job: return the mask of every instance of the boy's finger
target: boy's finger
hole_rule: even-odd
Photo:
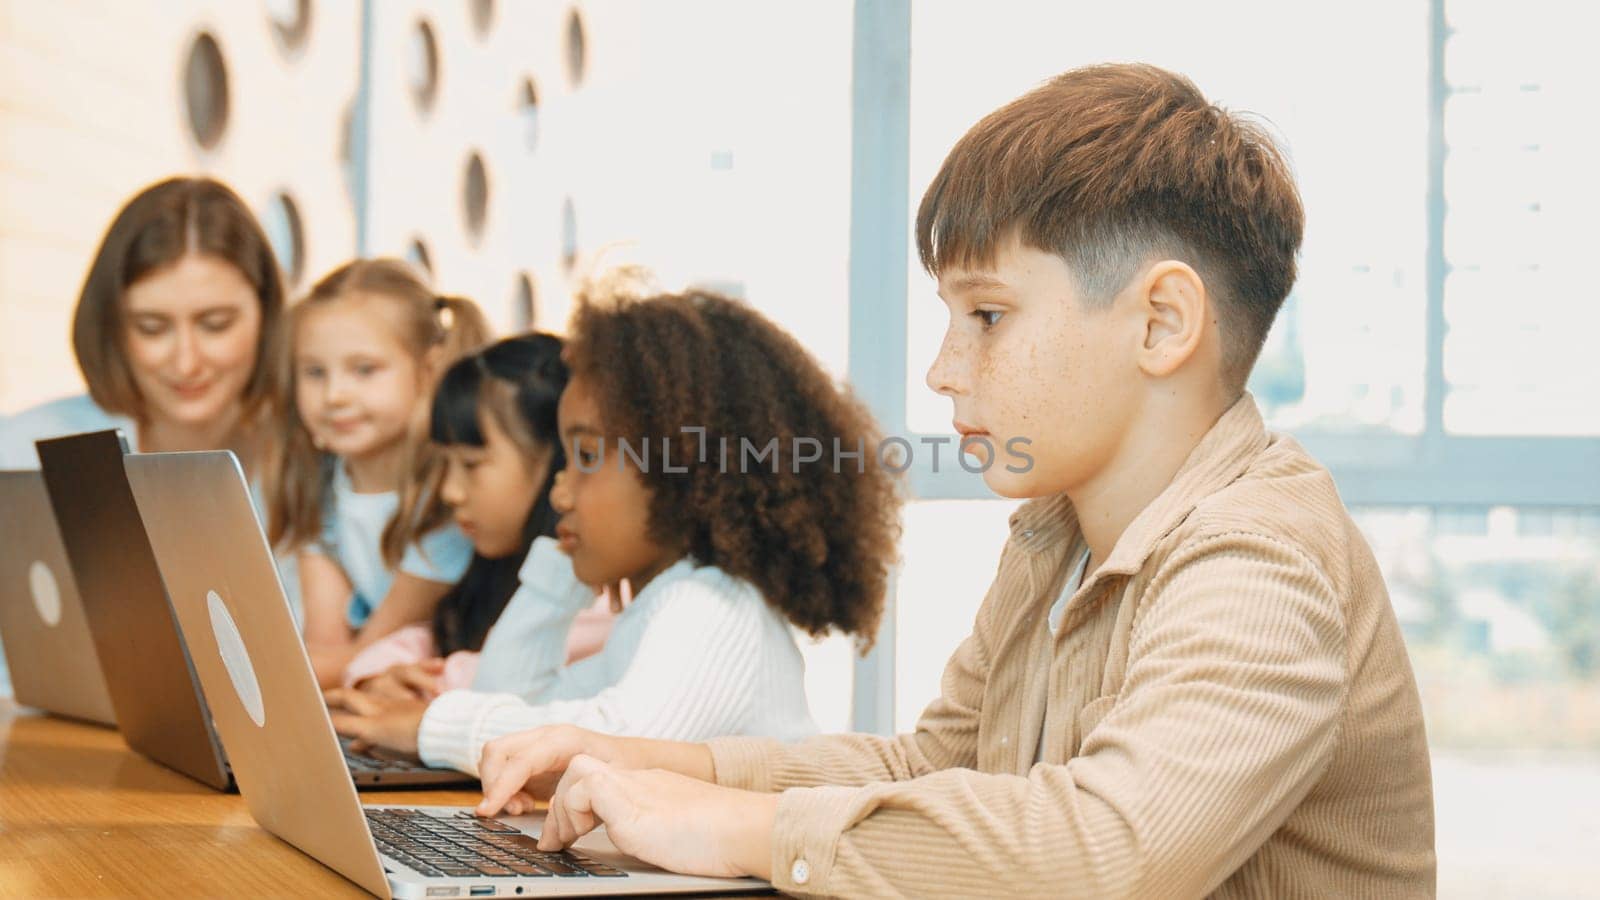
[[[520,791],[511,797],[507,804],[513,815],[522,815],[527,814],[535,810],[538,802],[528,793],[524,791]]]
[[[570,787],[576,778],[570,767],[562,776],[551,795],[545,827],[541,830],[540,847],[547,850],[557,850],[564,846],[561,836],[563,824],[568,811],[567,800]]]
[[[565,806],[567,817],[566,828],[562,835],[563,846],[569,846],[581,837],[594,829],[599,821],[594,809],[595,793],[605,776],[604,771],[594,771],[576,780],[568,791]]]
[[[572,828],[571,811],[565,802],[552,807],[557,813],[554,831],[554,837],[559,847],[565,847],[570,843]]]
[[[502,762],[497,760],[494,765],[480,765],[480,776],[483,782],[484,798],[478,807],[479,815],[493,815],[501,810],[509,798],[520,791],[536,771],[542,772],[548,764],[548,754],[540,752],[539,748],[531,748],[527,752]]]

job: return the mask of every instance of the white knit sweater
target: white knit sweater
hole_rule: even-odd
[[[570,561],[550,538],[537,538],[519,574],[521,585],[487,637],[472,689],[446,692],[429,705],[417,736],[423,761],[475,774],[483,745],[496,737],[546,724],[567,723],[611,734],[692,741],[727,735],[765,736],[791,742],[816,733],[804,692],[804,663],[787,622],[753,586],[716,568],[681,560],[654,578],[618,616],[603,650],[591,657],[564,667],[566,637],[575,616],[593,602],[593,591],[575,579]]]

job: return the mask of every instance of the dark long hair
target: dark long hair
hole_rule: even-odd
[[[556,475],[566,464],[557,429],[557,406],[569,376],[561,357],[563,341],[547,333],[530,333],[502,340],[454,363],[440,379],[431,408],[430,438],[437,445],[486,446],[482,423],[489,416],[531,461],[551,451],[549,469],[524,525],[519,549],[504,557],[492,559],[476,554],[464,575],[436,606],[432,631],[439,655],[445,656],[457,650],[478,650],[518,586],[518,573],[533,541],[540,536],[553,536],[558,517],[548,498]]]

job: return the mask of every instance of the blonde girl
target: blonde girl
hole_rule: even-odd
[[[427,412],[435,379],[453,360],[488,341],[489,329],[479,309],[467,299],[436,296],[406,263],[392,259],[354,260],[324,277],[289,314],[281,440],[269,476],[269,537],[280,553],[298,553],[306,642],[321,684],[336,685],[347,663],[365,646],[404,625],[425,620],[472,560],[472,544],[453,524],[437,489],[443,462],[426,438]]]

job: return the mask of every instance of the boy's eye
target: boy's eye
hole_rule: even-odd
[[[136,319],[134,323],[135,330],[142,335],[147,336],[157,336],[163,333],[166,329],[166,324],[164,321],[155,319]]]
[[[314,379],[321,378],[324,374],[324,369],[320,366],[307,366],[302,368],[301,375],[303,378]]]
[[[377,372],[381,368],[377,364],[371,363],[358,363],[353,368],[356,375],[363,377],[367,377]]]
[[[1004,317],[1004,312],[997,310],[990,310],[980,309],[973,311],[972,315],[977,318],[985,329],[993,328]]]

